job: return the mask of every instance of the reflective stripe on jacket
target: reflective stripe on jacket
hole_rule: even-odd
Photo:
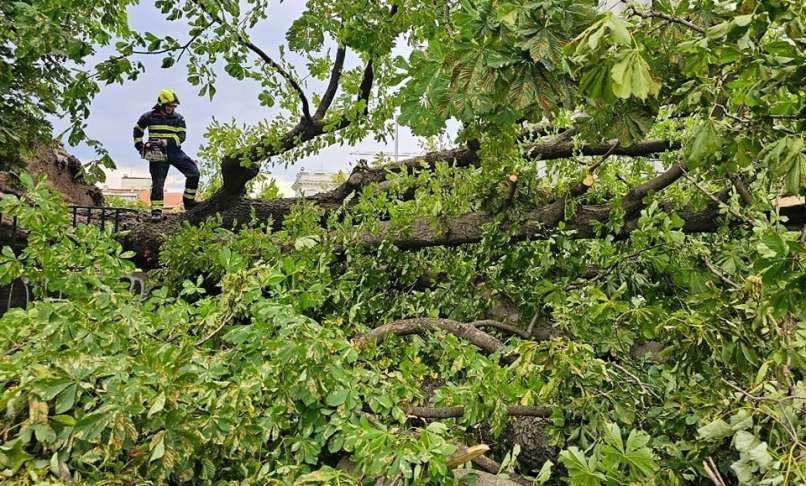
[[[135,147],[144,141],[144,132],[148,129],[148,139],[164,139],[168,141],[169,146],[180,147],[186,138],[186,126],[184,118],[179,114],[175,112],[170,115],[160,112],[155,108],[141,116],[133,129],[133,136]]]

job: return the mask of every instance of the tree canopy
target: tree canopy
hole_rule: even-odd
[[[281,115],[258,125],[212,124],[204,150],[216,190],[198,208],[155,225],[131,219],[125,233],[114,235],[90,225],[72,226],[60,199],[42,183],[21,175],[27,196],[2,198],[0,210],[25,228],[25,248],[0,254],[0,280],[27,277],[35,300],[0,317],[1,467],[8,480],[26,483],[383,484],[471,484],[474,469],[520,484],[806,484],[806,204],[806,155],[803,136],[806,111],[806,6],[797,0],[689,1],[628,5],[617,15],[589,1],[476,0],[308,1],[274,57],[251,34],[272,25],[273,2],[156,1],[166,18],[188,26],[187,40],[128,30],[122,1],[99,11],[56,0],[1,7],[0,32],[16,36],[10,14],[59,7],[59,16],[83,15],[81,24],[61,35],[87,38],[86,50],[114,41],[117,52],[95,68],[109,81],[137,75],[137,52],[164,56],[163,68],[186,66],[188,82],[214,97],[217,76],[257,80],[263,88],[255,104],[282,107]],[[461,124],[452,146],[408,160],[369,165],[361,162],[335,190],[302,198],[249,199],[246,194],[265,166],[301,159],[330,145],[389,135],[396,119],[423,137],[443,136],[449,119]],[[135,296],[119,278],[138,267],[149,269],[149,293]],[[30,31],[5,43],[4,62],[50,34]],[[53,102],[86,108],[86,103],[55,88]],[[41,48],[30,63],[39,67],[52,52]]]

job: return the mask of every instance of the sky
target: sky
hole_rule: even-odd
[[[195,160],[197,150],[203,143],[204,128],[214,120],[254,123],[277,114],[277,110],[260,106],[257,100],[259,86],[256,82],[248,80],[239,81],[229,77],[222,68],[216,84],[217,92],[213,99],[198,96],[198,88],[186,82],[186,67],[181,63],[169,69],[160,68],[162,56],[141,55],[136,58],[145,65],[146,71],[134,81],[104,86],[93,102],[87,128],[88,135],[102,142],[116,163],[118,169],[108,172],[107,181],[101,184],[110,187],[118,187],[121,175],[148,177],[148,163],[140,158],[132,144],[132,128],[141,114],[152,108],[160,89],[170,88],[177,92],[181,102],[178,110],[184,117],[188,126],[187,139],[181,148]],[[280,166],[271,169],[271,175],[285,195],[292,195],[291,186],[299,170],[337,172],[341,170],[349,171],[350,164],[368,155],[354,155],[355,152],[394,152],[393,139],[386,144],[377,142],[370,137],[352,146],[332,146],[287,168]],[[259,30],[251,33],[253,42],[273,56],[277,56],[279,46],[285,44],[285,31],[304,9],[304,0],[270,0],[269,19],[259,24]],[[146,0],[128,10],[131,28],[140,32],[149,31],[159,35],[172,35],[181,42],[188,38],[183,21],[167,22],[152,1]],[[417,153],[422,151],[418,140],[404,126],[399,129],[399,152]],[[68,147],[68,151],[84,162],[97,158],[94,150],[83,144],[75,147]],[[181,191],[184,185],[184,177],[172,167],[166,185],[167,191]],[[321,84],[307,86],[309,101],[315,92],[321,92]],[[290,57],[292,63],[299,61],[298,72],[307,73],[301,60]],[[55,120],[54,125],[57,132],[67,126],[63,121]],[[98,53],[94,60],[102,60],[110,51]],[[348,54],[347,64],[355,63],[355,55]]]

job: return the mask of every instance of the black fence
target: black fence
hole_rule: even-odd
[[[98,226],[103,230],[109,225],[114,233],[118,232],[120,227],[121,217],[124,214],[137,212],[136,210],[127,208],[88,206],[69,206],[68,210],[71,217],[71,225],[76,226],[79,224],[94,224]],[[0,213],[0,225],[10,225],[12,234],[17,232],[18,222],[16,217],[8,217]]]
[[[68,206],[72,216],[72,226],[76,226],[80,223],[93,224],[97,225],[103,230],[108,222],[111,226],[113,232],[118,232],[120,225],[121,215],[125,213],[132,213],[136,212],[134,209],[110,207],[84,206]],[[79,216],[85,217],[85,220],[78,220]],[[93,222],[93,216],[97,219]]]

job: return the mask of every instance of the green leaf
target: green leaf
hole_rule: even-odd
[[[733,444],[736,449],[741,452],[747,452],[758,445],[760,442],[758,438],[751,433],[744,430],[739,430],[734,436],[733,440]]]
[[[767,442],[761,442],[747,452],[749,458],[758,464],[760,470],[765,471],[772,465],[773,459],[768,450]]]
[[[606,24],[609,28],[611,41],[616,45],[630,45],[632,42],[632,37],[629,31],[629,24],[624,18],[611,12],[608,12],[606,17],[607,19]]]
[[[544,461],[544,463],[535,479],[535,483],[540,485],[541,484],[545,484],[551,477],[552,468],[554,464],[551,460]]]
[[[612,89],[616,96],[623,99],[634,97],[644,100],[649,96],[656,96],[659,92],[661,84],[652,77],[649,66],[637,49],[633,49],[626,52],[618,63],[614,65],[611,71],[611,78],[613,82]]]
[[[149,418],[163,410],[166,400],[165,392],[161,392],[156,398],[154,402],[148,411],[147,416]]]
[[[621,435],[621,431],[618,425],[614,423],[605,424],[603,437],[605,442],[613,447],[619,451],[624,452],[624,446]]]
[[[54,412],[57,414],[61,414],[69,410],[73,407],[75,400],[77,392],[77,385],[73,382],[69,387],[62,392],[56,402]]]
[[[49,386],[45,390],[43,394],[41,395],[43,400],[49,401],[56,397],[60,393],[74,381],[68,378],[64,378],[54,382]],[[4,247],[4,255],[5,253],[5,248],[9,248],[9,252],[12,250],[8,247]],[[13,252],[9,256],[14,257]]]
[[[710,157],[720,149],[722,142],[719,134],[711,122],[707,121],[702,123],[695,129],[695,135],[688,152],[688,165],[691,170],[700,166]]]
[[[608,478],[602,473],[596,471],[594,467],[590,464],[583,453],[577,447],[573,446],[560,452],[559,459],[568,471],[572,484],[583,486],[599,486]]]
[[[787,136],[771,144],[762,151],[763,160],[773,175],[784,179],[786,194],[798,194],[801,188],[806,187],[806,155],[803,154],[804,146],[804,139],[800,136]]]
[[[20,467],[26,462],[35,458],[24,450],[22,441],[19,439],[15,439],[0,446],[0,463],[6,468],[10,470],[11,474],[15,474]]]
[[[34,187],[34,183],[31,175],[27,172],[22,171],[18,176],[21,183],[24,188],[31,191]]]
[[[644,476],[649,477],[659,468],[651,449],[646,447],[650,440],[650,436],[644,432],[636,429],[632,429],[629,435],[626,444],[626,452],[625,457],[632,467],[640,471]]]
[[[152,444],[153,450],[152,448],[152,453],[148,462],[152,462],[160,459],[164,456],[165,450],[164,438],[164,434],[161,433],[158,439],[155,444]]]
[[[699,428],[697,432],[700,437],[710,440],[716,440],[721,439],[730,435],[733,433],[733,428],[721,419],[716,419],[708,424]]]
[[[75,424],[73,431],[76,437],[91,441],[100,436],[112,418],[112,414],[105,411],[97,411],[83,416]]]
[[[349,391],[346,389],[338,389],[330,392],[327,396],[325,401],[328,406],[332,407],[336,407],[344,403],[348,395]]]
[[[752,464],[746,459],[742,459],[731,464],[731,467],[739,480],[739,484],[752,484],[755,482],[754,477]]]
[[[745,15],[740,15],[733,18],[733,23],[738,26],[740,27],[744,27],[750,24],[751,21],[753,20],[754,16],[753,14],[749,14]]]

